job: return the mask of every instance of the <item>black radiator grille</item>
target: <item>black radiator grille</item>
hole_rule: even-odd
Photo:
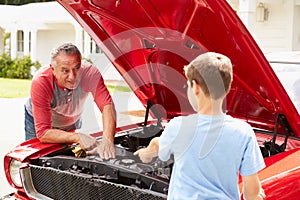
[[[36,190],[40,193],[44,195],[53,199],[66,200],[73,200],[77,199],[84,200],[100,199],[107,200],[120,200],[118,199],[127,200],[165,200],[167,195],[161,195],[157,193],[153,192],[149,190],[143,190],[139,188],[135,187],[122,185],[108,182],[103,180],[97,179],[91,179],[91,177],[87,177],[79,176],[75,174],[68,172],[62,171],[55,169],[36,166],[30,166],[33,183]]]

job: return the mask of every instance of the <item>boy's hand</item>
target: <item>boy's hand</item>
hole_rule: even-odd
[[[263,200],[266,196],[264,191],[263,188],[260,188],[260,192],[257,198],[255,199],[258,200]]]
[[[140,160],[144,163],[150,163],[152,161],[153,157],[156,157],[157,155],[157,151],[154,151],[150,149],[147,147],[148,148],[144,148],[137,150],[138,151],[134,152],[134,155],[139,156]]]
[[[149,144],[146,148],[143,148],[134,152],[134,155],[139,156],[141,161],[145,163],[150,163],[154,157],[158,156],[159,144],[159,137],[156,137],[152,139]]]

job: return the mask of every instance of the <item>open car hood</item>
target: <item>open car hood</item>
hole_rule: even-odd
[[[169,119],[175,116],[188,114],[193,112],[186,95],[186,81],[183,71],[183,66],[187,64],[198,55],[208,51],[221,53],[229,57],[233,63],[234,79],[231,90],[227,97],[224,107],[228,114],[248,121],[253,127],[271,131],[277,130],[281,133],[288,133],[300,137],[300,117],[290,99],[261,51],[239,18],[225,0],[175,0],[171,1],[151,0],[57,0],[61,5],[70,13],[89,34],[103,51],[125,80],[145,107],[152,104],[152,112],[159,118]],[[275,124],[279,125],[275,129]]]

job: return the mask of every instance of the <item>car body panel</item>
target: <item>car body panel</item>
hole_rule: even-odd
[[[34,159],[39,157],[42,156],[47,155],[50,153],[57,151],[61,149],[67,145],[58,144],[54,144],[50,143],[46,144],[47,143],[41,143],[37,138],[30,140],[22,143],[9,151],[4,157],[4,164],[5,174],[7,179],[12,186],[13,186],[13,184],[10,177],[8,172],[10,163],[12,158],[13,158],[24,163],[24,164],[29,163],[30,163],[30,159]]]
[[[264,199],[289,200],[295,200],[299,199],[299,191],[300,183],[299,178],[300,170],[299,166],[272,177],[272,179],[267,180],[263,182],[266,194],[268,194],[267,198]]]
[[[268,167],[261,171],[259,174],[260,179],[263,180],[262,183],[264,189],[267,196],[265,199],[270,199],[295,200],[299,198],[299,191],[300,183],[299,179],[300,169],[299,156],[300,152],[297,150],[290,153],[285,157],[281,156],[282,159],[276,161],[270,160],[272,164]],[[266,160],[267,165],[269,160]]]
[[[270,157],[265,159],[266,167],[258,173],[262,185],[265,192],[266,196],[265,200],[273,200],[277,199],[288,200],[294,200],[298,199],[300,194],[299,189],[300,183],[299,179],[300,169],[300,162],[299,158],[300,154],[300,150],[297,149]],[[241,192],[242,190],[242,185],[241,180],[239,186]]]
[[[7,156],[13,157],[17,159],[22,162],[27,160],[28,158],[29,157],[33,159],[36,157],[39,157],[49,153],[49,152],[53,151],[53,152],[63,148],[65,145],[60,144],[46,143],[42,143],[36,138],[29,141],[26,141],[19,145],[14,148],[13,151],[11,151],[7,153]]]

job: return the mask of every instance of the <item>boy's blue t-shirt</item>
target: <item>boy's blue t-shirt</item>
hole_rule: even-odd
[[[240,199],[240,195],[238,187],[238,172],[243,176],[253,175],[266,166],[262,156],[254,133],[250,125],[240,120],[236,119],[224,114],[219,116],[211,116],[195,114],[189,116],[177,117],[171,120],[167,125],[159,140],[159,159],[167,161],[173,153],[175,162],[172,173],[170,183],[168,194],[168,199],[188,200],[201,199]]]

